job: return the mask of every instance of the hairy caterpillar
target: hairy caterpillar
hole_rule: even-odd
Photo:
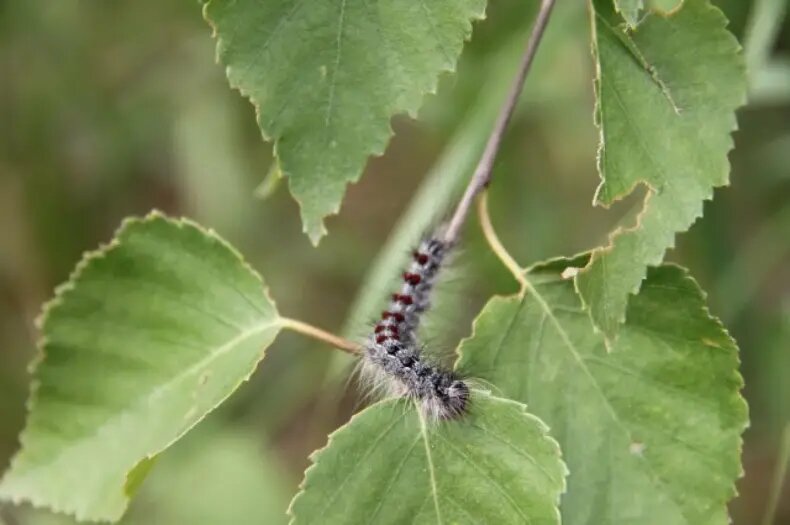
[[[421,315],[430,307],[430,293],[450,246],[437,234],[422,241],[412,255],[412,261],[407,271],[402,274],[403,283],[398,293],[393,294],[388,309],[384,311],[365,347],[364,357],[366,368],[371,369],[389,388],[391,394],[410,397],[419,401],[423,411],[427,416],[437,419],[449,419],[462,415],[467,407],[469,396],[469,386],[452,372],[425,361],[416,334]]]

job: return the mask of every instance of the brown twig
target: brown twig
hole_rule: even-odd
[[[288,318],[281,318],[280,321],[282,327],[302,334],[312,338],[326,343],[350,354],[354,355],[358,355],[362,353],[362,349],[360,345],[352,341],[348,340],[316,327],[302,321]]]
[[[512,85],[504,102],[474,173],[444,233],[444,240],[449,244],[454,244],[458,239],[462,227],[469,213],[473,200],[490,182],[493,167],[507,127],[514,112],[519,97],[522,91],[527,74],[531,66],[539,44],[542,38],[556,0],[543,0],[528,40]]]

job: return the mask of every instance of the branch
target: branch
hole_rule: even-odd
[[[458,239],[460,231],[468,215],[473,199],[490,183],[493,166],[501,146],[504,134],[513,114],[527,75],[530,69],[539,44],[543,36],[549,17],[554,6],[556,0],[543,0],[532,30],[530,34],[515,78],[501,109],[490,135],[483,153],[472,177],[444,233],[444,241],[453,245]]]
[[[306,323],[298,320],[287,318],[281,318],[280,321],[282,327],[302,334],[325,343],[353,355],[360,355],[362,352],[362,347],[358,344]]]

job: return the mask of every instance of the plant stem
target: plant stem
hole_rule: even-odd
[[[505,131],[510,121],[523,88],[526,77],[529,71],[556,0],[542,0],[540,8],[525,48],[518,70],[489,137],[485,148],[472,177],[444,233],[444,240],[449,244],[454,244],[458,239],[462,227],[469,213],[473,200],[490,182],[493,167],[503,139]]]
[[[488,210],[488,205],[487,192],[483,192],[478,199],[478,215],[480,224],[483,234],[491,249],[513,276],[519,284],[522,292],[527,288],[528,283],[523,270],[504,247],[497,235],[492,224]]]
[[[341,350],[353,355],[360,355],[362,352],[362,347],[358,344],[306,323],[298,320],[287,318],[281,318],[280,322],[282,327],[302,334],[312,338],[329,344]]]
[[[776,468],[772,482],[765,514],[761,525],[773,525],[784,482],[787,472],[788,463],[790,460],[790,422],[784,428],[782,435],[779,453],[777,459]]]

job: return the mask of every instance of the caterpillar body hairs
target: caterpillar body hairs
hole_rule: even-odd
[[[393,294],[389,306],[382,314],[366,344],[363,359],[366,368],[372,371],[387,388],[390,394],[409,397],[418,400],[424,413],[434,419],[449,419],[461,416],[466,410],[469,397],[469,386],[452,372],[427,362],[421,352],[421,347],[416,337],[421,315],[430,307],[430,294],[439,271],[451,246],[437,234],[423,240],[413,253],[410,266],[402,275],[403,283],[398,293]]]

